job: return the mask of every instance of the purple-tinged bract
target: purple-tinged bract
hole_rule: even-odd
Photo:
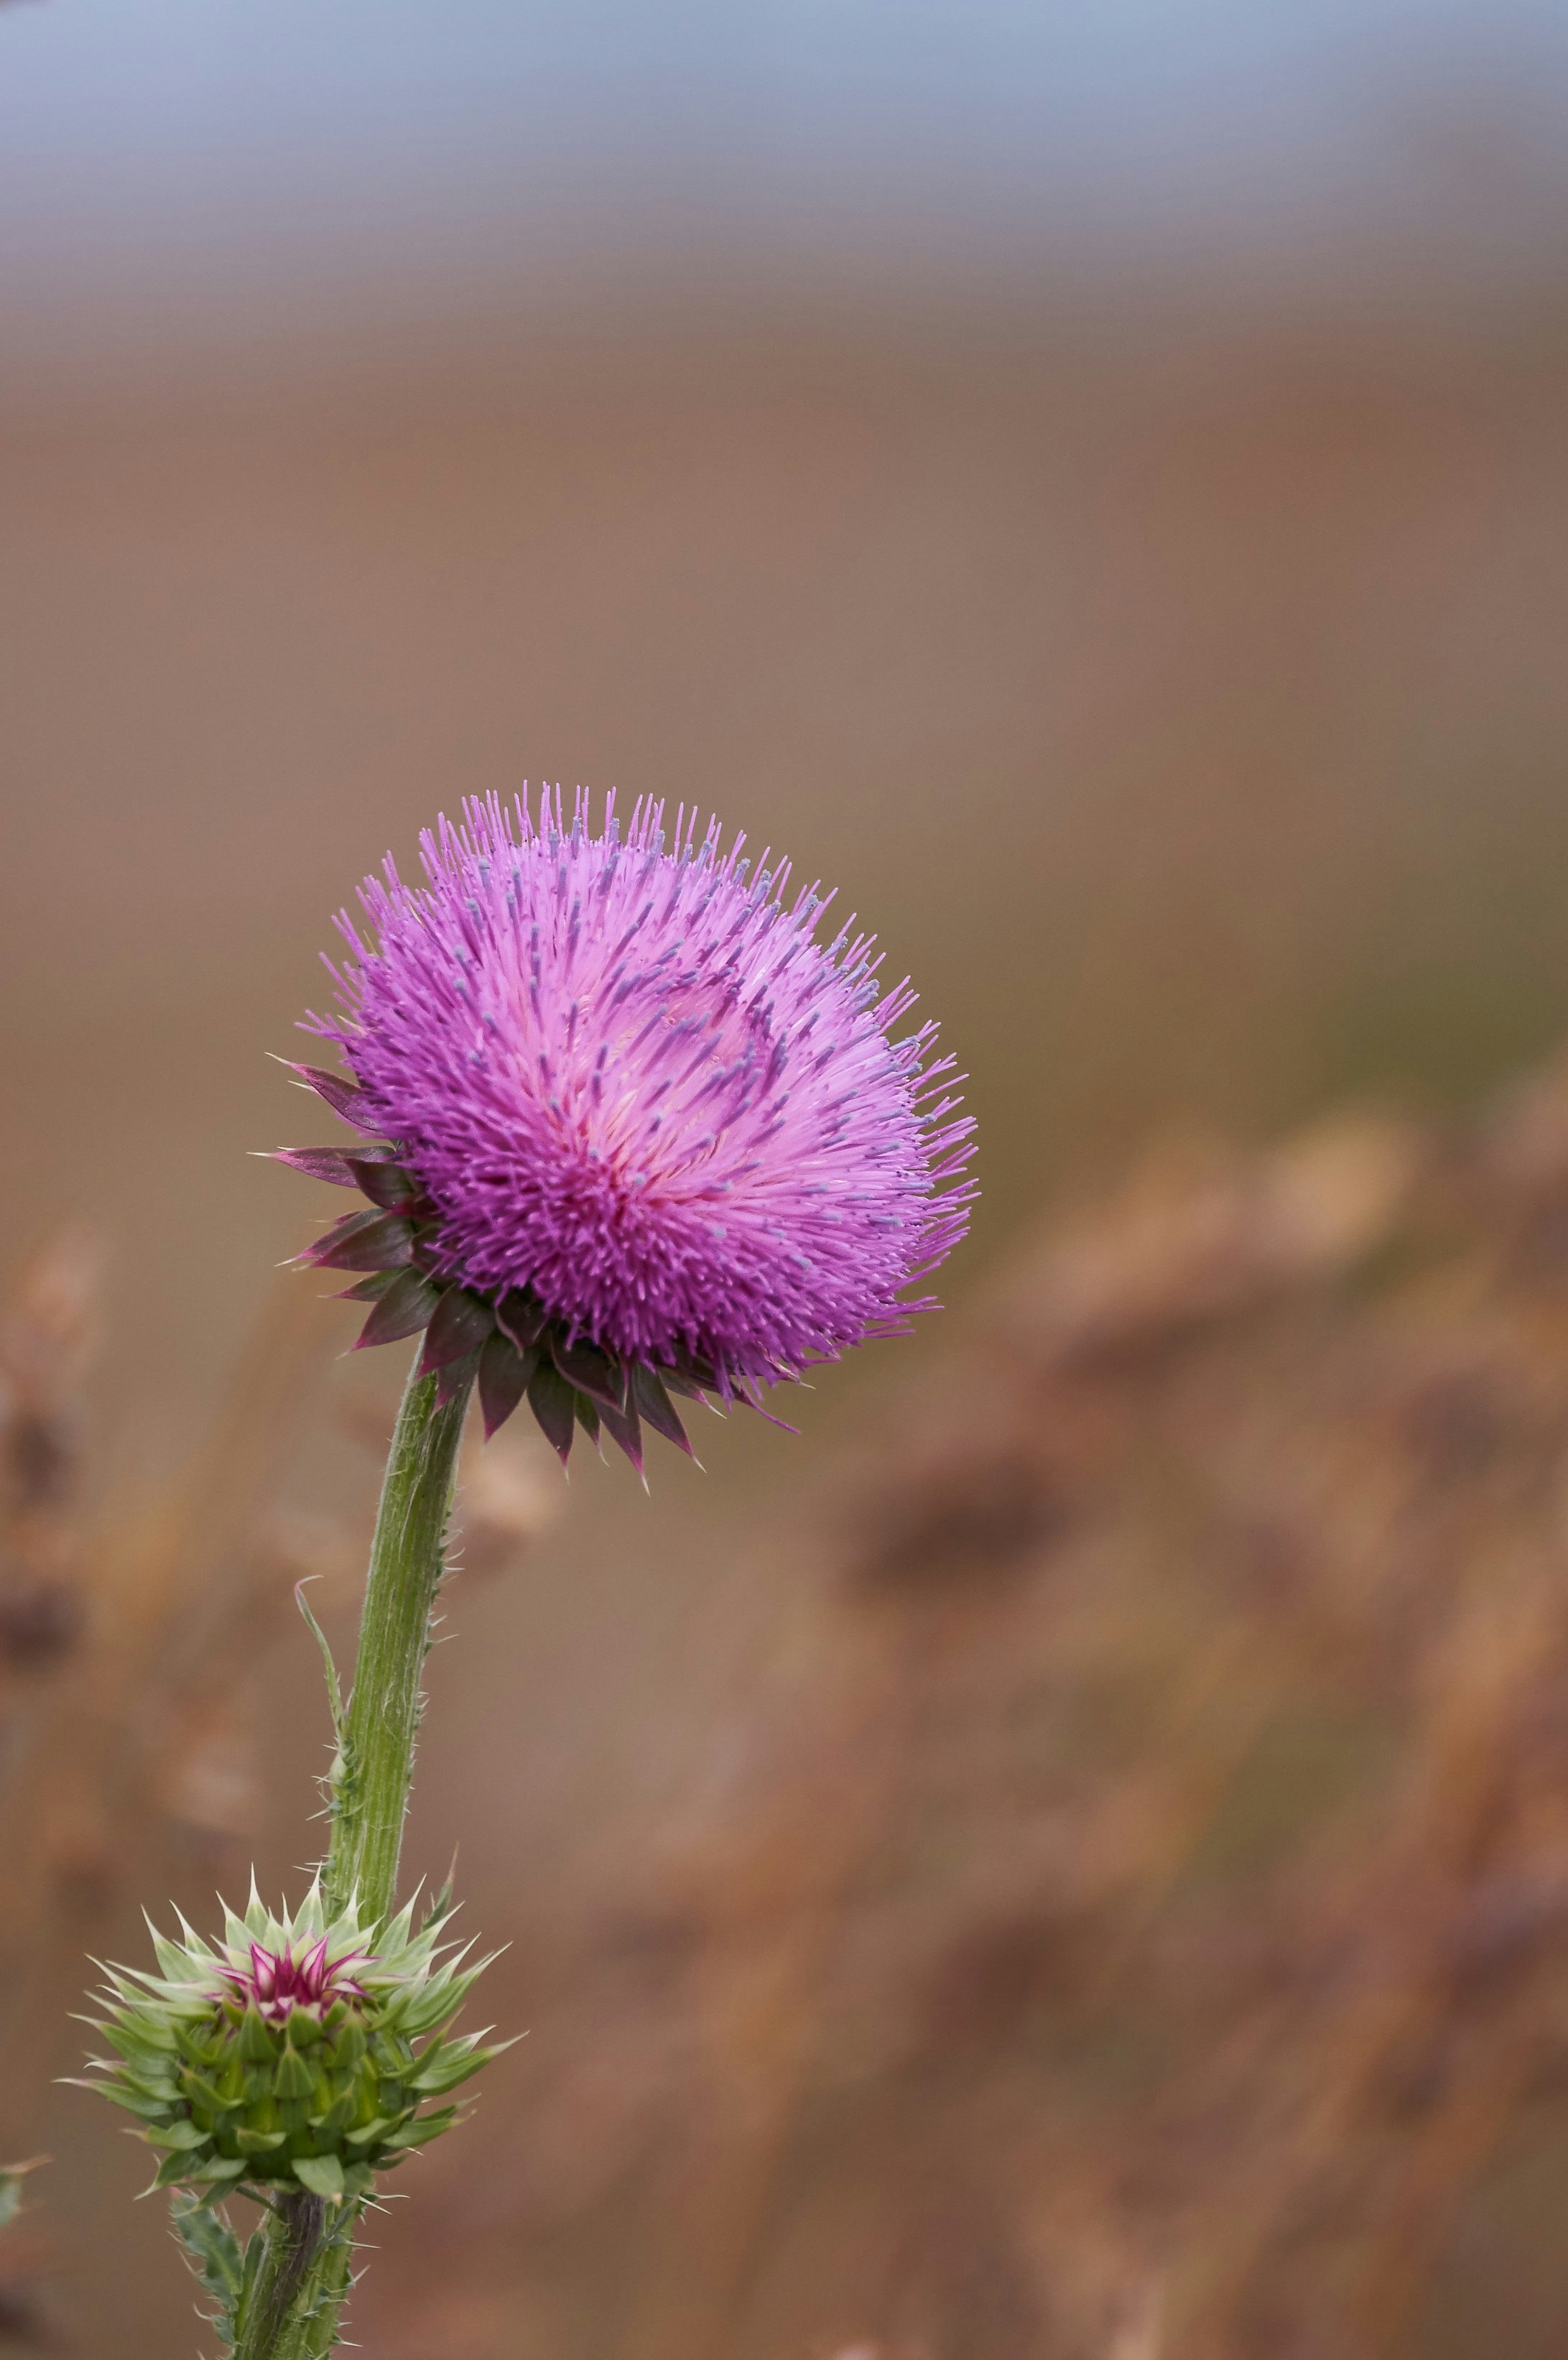
[[[365,1999],[365,1987],[352,1971],[355,1966],[374,1962],[356,1951],[332,1959],[325,1934],[310,1946],[284,1941],[275,1950],[252,1940],[244,1965],[229,1964],[219,1968],[219,1998],[232,1994],[241,2005],[253,2005],[268,2023],[287,2024],[297,2007],[321,2013],[341,1999]]]
[[[915,998],[907,982],[882,996],[872,939],[847,927],[828,940],[816,888],[786,899],[788,864],[757,869],[681,812],[667,842],[660,806],[639,803],[623,841],[611,798],[597,835],[581,793],[568,825],[557,792],[538,808],[490,799],[422,838],[425,884],[405,885],[391,862],[361,890],[368,934],[344,917],[338,1014],[310,1022],[349,1061],[353,1082],[300,1069],[339,1111],[387,1147],[298,1153],[302,1167],[365,1187],[376,1209],[338,1225],[314,1257],[332,1266],[379,1274],[354,1292],[376,1295],[366,1340],[430,1328],[426,1364],[452,1366],[494,1344],[487,1410],[509,1408],[524,1391],[560,1448],[577,1422],[636,1427],[640,1416],[681,1439],[667,1389],[750,1398],[929,1306],[906,1293],[964,1234],[974,1186],[963,1177],[973,1124],[956,1112],[952,1060],[935,1057],[933,1024],[894,1037]]]

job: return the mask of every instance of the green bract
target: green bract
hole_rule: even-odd
[[[158,1972],[109,1966],[99,2027],[114,2057],[91,2060],[105,2079],[92,2084],[139,2119],[141,2137],[163,2155],[154,2185],[187,2185],[208,2202],[246,2187],[332,2199],[367,2195],[375,2177],[450,2126],[458,2108],[438,2104],[498,2051],[479,2034],[453,2037],[448,2029],[486,1961],[464,1967],[466,1952],[441,1939],[448,1905],[439,1901],[416,1933],[410,1904],[387,1924],[362,1923],[354,1906],[329,1921],[317,1883],[294,1918],[273,1918],[254,1892],[244,1918],[226,1911],[223,1941],[213,1949],[181,1921],[181,1943],[153,1934]]]

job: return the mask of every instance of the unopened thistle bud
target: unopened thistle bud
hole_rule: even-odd
[[[607,1435],[640,1467],[645,1426],[689,1448],[677,1398],[749,1401],[930,1306],[907,1292],[964,1235],[974,1190],[964,1176],[972,1131],[930,1022],[895,1037],[915,998],[907,981],[882,994],[873,938],[847,924],[827,942],[818,933],[828,901],[814,887],[787,899],[788,863],[757,869],[683,811],[667,848],[660,805],[638,804],[624,843],[611,797],[597,835],[582,795],[568,824],[558,794],[506,809],[494,797],[422,839],[426,884],[407,887],[391,865],[361,889],[370,939],[346,916],[337,1015],[310,1020],[352,1071],[294,1070],[365,1139],[340,1148],[283,1150],[283,1160],[371,1200],[332,1228],[304,1260],[360,1276],[347,1292],[371,1306],[361,1344],[423,1334],[421,1371],[437,1372],[442,1400],[476,1378],[487,1432],[524,1401],[564,1461],[576,1429]]]
[[[449,2127],[459,2109],[440,2103],[497,2052],[479,2033],[455,2037],[449,2029],[482,1967],[441,1938],[445,1915],[439,1908],[416,1933],[410,1906],[385,1927],[364,1926],[353,1907],[328,1921],[317,1884],[294,1918],[272,1916],[254,1893],[244,1918],[228,1913],[222,1943],[210,1947],[181,1920],[180,1942],[153,1933],[158,1972],[110,1966],[98,2027],[114,2057],[92,2060],[103,2092],[138,2119],[141,2137],[162,2156],[154,2185],[189,2187],[208,2202],[239,2190],[340,2199],[367,2195],[376,2178]]]

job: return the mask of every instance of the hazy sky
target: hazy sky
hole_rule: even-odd
[[[737,235],[950,235],[961,246],[1265,237],[1367,200],[1419,214],[1437,174],[1533,181],[1567,152],[1568,0],[672,0],[657,7],[627,0],[16,0],[0,10],[0,295],[151,275],[168,282],[222,260],[314,259],[408,246],[436,263],[483,230],[550,245],[636,234],[655,212]]]

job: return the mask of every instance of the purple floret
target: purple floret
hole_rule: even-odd
[[[339,1106],[364,1131],[387,1139],[428,1210],[424,1269],[494,1305],[524,1291],[567,1338],[653,1368],[706,1363],[724,1394],[791,1377],[931,1306],[906,1293],[964,1233],[975,1187],[964,1177],[974,1125],[957,1110],[952,1058],[936,1058],[934,1023],[892,1037],[915,1000],[907,981],[882,997],[871,936],[818,937],[826,903],[814,888],[785,901],[788,865],[757,870],[681,810],[667,847],[660,805],[639,802],[623,842],[611,797],[596,836],[582,793],[567,826],[558,792],[506,807],[494,796],[421,838],[426,883],[406,886],[390,862],[360,890],[370,935],[340,918],[351,956],[334,969],[341,1013],[310,1024],[341,1048],[354,1073]]]

